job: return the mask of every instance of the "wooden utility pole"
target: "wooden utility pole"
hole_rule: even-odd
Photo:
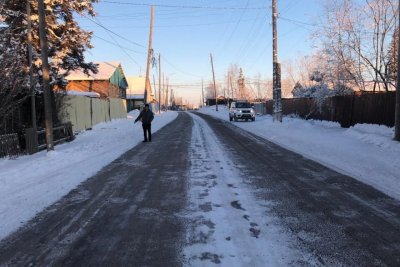
[[[32,59],[32,32],[31,11],[30,2],[31,1],[27,0],[27,6],[26,4],[27,14],[27,25],[28,29],[27,36],[28,57],[29,71],[29,88],[31,95],[31,111],[32,127],[34,130],[34,132],[37,132],[37,127],[36,110],[35,91],[33,74]],[[36,136],[35,134],[36,138],[37,140],[37,134]]]
[[[50,84],[49,68],[48,59],[48,52],[46,31],[45,10],[43,0],[38,0],[39,18],[39,31],[41,52],[42,66],[43,90],[44,98],[45,120],[45,127],[47,150],[48,151],[54,150],[53,133],[52,107],[51,99]]]
[[[233,100],[233,92],[232,81],[231,76],[228,70],[228,100],[229,98],[228,104],[228,108],[230,108],[231,101]],[[230,91],[229,89],[230,87]]]
[[[232,102],[234,98],[234,93],[233,86],[232,77],[233,76],[229,75],[230,79],[230,83],[232,98]]]
[[[163,78],[162,93],[163,105],[165,108],[165,76],[163,71],[163,76],[162,74]]]
[[[166,82],[167,81],[166,91],[165,102],[166,108],[168,111],[169,102],[168,95],[169,91],[168,93],[169,87],[169,79],[167,76],[167,78]]]
[[[154,11],[154,7],[152,4],[151,9],[151,18],[150,25],[149,42],[148,53],[146,71],[145,91],[145,103],[147,103],[149,102],[151,93],[150,92],[150,87],[151,87],[149,75],[150,73],[150,69],[151,59],[153,51],[152,46],[152,37],[153,29]]]
[[[400,141],[400,38],[397,43],[398,43],[397,62],[397,74],[396,93],[396,97],[395,116],[395,131],[394,140]],[[398,16],[399,22],[399,28],[400,26],[400,7],[399,10],[399,18]],[[400,34],[397,34],[397,38],[399,38]],[[400,0],[399,1],[399,8],[400,6]]]
[[[203,81],[203,77],[201,83],[202,89],[201,87],[202,93],[202,101],[201,104],[202,102],[201,107],[205,106],[204,105],[204,90]]]
[[[273,12],[272,10],[273,30],[273,96],[274,106],[273,117],[274,121],[282,122],[282,113],[281,90],[281,68],[278,62],[277,51],[277,9],[276,0],[272,0],[272,4]]]
[[[159,52],[159,86],[158,90],[159,88],[158,94],[159,92],[158,103],[159,101],[158,106],[159,110],[158,111],[159,115],[161,112],[161,56]]]
[[[210,53],[211,64],[213,77],[213,82],[215,95],[216,105],[216,111],[218,111],[218,98],[217,93],[215,80],[215,76],[213,62],[212,54]]]

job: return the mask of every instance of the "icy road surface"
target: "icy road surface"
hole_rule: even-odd
[[[343,175],[241,129],[226,121],[215,119],[207,115],[180,113],[178,118],[155,134],[153,142],[138,145],[103,169],[0,243],[0,266],[235,266],[400,266],[400,202],[348,176]]]

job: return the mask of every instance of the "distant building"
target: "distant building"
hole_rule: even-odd
[[[66,89],[67,91],[86,92],[94,92],[99,94],[101,98],[117,98],[126,99],[126,90],[128,86],[128,83],[120,63],[118,62],[101,62],[95,64],[98,64],[98,74],[90,73],[87,75],[81,70],[76,70],[69,73],[65,78],[68,82]]]
[[[142,76],[131,76],[127,78],[128,83],[128,87],[126,91],[126,95],[127,109],[128,112],[135,109],[140,109],[145,103],[145,82],[146,78]],[[152,104],[152,108],[154,112],[156,106],[155,103],[157,102],[154,96],[154,94],[150,94],[150,103],[148,104]],[[151,92],[151,88],[150,86],[150,90]]]
[[[131,76],[127,78],[128,83],[128,87],[126,91],[126,95],[127,109],[128,112],[135,109],[140,109],[140,107],[144,105],[145,98],[144,100],[145,93],[144,95],[145,89],[145,77],[142,76],[132,77]]]

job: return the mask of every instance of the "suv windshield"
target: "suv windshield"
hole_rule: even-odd
[[[243,103],[238,102],[236,105],[236,108],[251,108],[251,107],[250,103],[242,102]]]

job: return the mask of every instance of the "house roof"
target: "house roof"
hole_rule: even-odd
[[[100,94],[95,92],[86,92],[71,90],[70,90],[66,91],[67,96],[68,95],[79,96],[85,96],[93,98],[99,98],[100,96]]]
[[[126,99],[139,100],[144,100],[144,94],[126,94]]]
[[[119,68],[123,74],[122,68],[120,62],[114,61],[110,62],[96,62],[97,65],[98,63],[98,73],[96,74],[89,72],[89,75],[86,75],[83,71],[79,69],[74,71],[71,71],[65,78],[65,79],[70,81],[77,80],[109,80],[115,72],[117,68]]]

